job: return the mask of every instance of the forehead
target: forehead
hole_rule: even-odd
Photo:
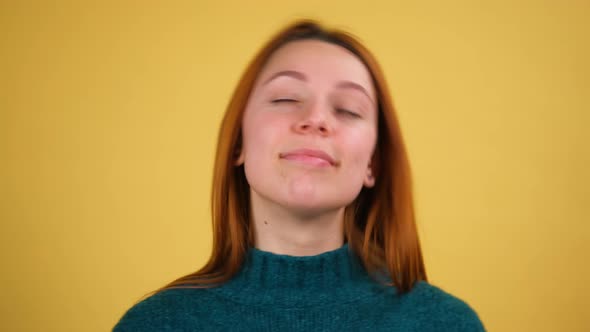
[[[301,40],[290,42],[281,47],[272,54],[263,68],[259,75],[259,81],[264,81],[275,73],[287,70],[299,71],[309,78],[310,83],[327,84],[334,84],[341,81],[352,81],[363,86],[374,97],[374,91],[370,73],[360,59],[355,55],[343,47],[327,42],[316,40]]]

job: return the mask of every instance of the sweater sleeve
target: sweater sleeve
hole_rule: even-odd
[[[156,294],[145,299],[128,309],[114,327],[112,332],[139,332],[164,331],[178,331],[178,327],[175,328],[171,323],[174,322],[174,303],[170,303],[170,299],[164,294]]]
[[[450,298],[443,308],[445,310],[443,318],[436,322],[435,320],[436,326],[432,326],[432,330],[443,331],[480,332],[485,332],[485,329],[478,315],[470,305],[458,298]]]
[[[455,296],[450,294],[435,286],[429,284],[425,282],[421,282],[417,287],[416,298],[412,299],[416,305],[416,309],[415,313],[420,326],[420,331],[442,331],[465,332],[486,332],[485,328],[480,318],[474,309],[464,301]]]

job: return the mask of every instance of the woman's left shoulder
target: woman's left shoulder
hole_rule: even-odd
[[[402,302],[412,307],[412,312],[421,317],[415,317],[424,324],[424,331],[486,331],[477,313],[467,302],[452,294],[440,288],[425,281],[418,281],[410,292],[402,296]]]

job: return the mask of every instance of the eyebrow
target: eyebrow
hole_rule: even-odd
[[[362,93],[367,96],[368,99],[375,104],[374,100],[371,97],[365,88],[361,85],[351,81],[342,81],[337,84],[338,89],[339,88],[351,88],[361,92]]]
[[[297,71],[289,70],[284,70],[273,74],[269,78],[264,81],[262,85],[266,85],[271,81],[279,77],[284,76],[290,77],[304,82],[308,81],[306,76],[302,73]],[[375,104],[375,101],[371,97],[366,89],[361,85],[357,83],[350,81],[341,81],[335,86],[338,88],[350,88],[359,91],[367,96],[369,100]]]
[[[271,76],[266,80],[264,82],[262,85],[265,85],[271,81],[277,78],[282,76],[286,76],[294,78],[302,81],[307,82],[307,80],[306,76],[302,73],[297,71],[290,70],[286,70],[284,71],[280,71],[276,73]]]

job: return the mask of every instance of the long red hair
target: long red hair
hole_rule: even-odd
[[[347,49],[357,56],[369,70],[376,90],[378,103],[378,135],[376,148],[372,163],[377,181],[374,187],[362,189],[358,197],[345,209],[344,218],[345,240],[361,260],[368,272],[386,272],[399,293],[409,292],[417,281],[427,279],[415,221],[410,167],[400,128],[384,76],[375,58],[355,37],[342,31],[326,29],[314,21],[302,20],[289,25],[269,40],[256,55],[247,67],[228,105],[219,133],[213,180],[211,202],[212,206],[213,246],[210,259],[200,270],[173,281],[154,292],[175,288],[198,288],[219,286],[233,277],[240,269],[249,247],[254,245],[249,206],[250,201],[249,188],[243,166],[234,166],[241,147],[241,126],[243,114],[250,94],[258,75],[269,57],[280,47],[291,41],[306,39],[315,39],[338,45]]]

